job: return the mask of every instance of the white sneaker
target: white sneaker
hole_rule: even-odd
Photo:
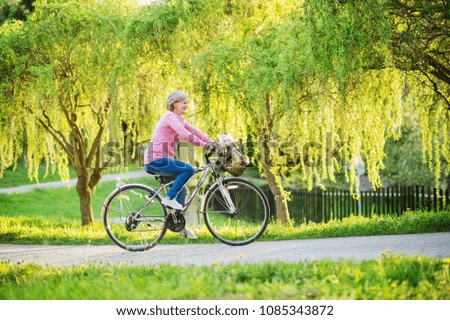
[[[168,207],[172,208],[176,210],[183,210],[183,206],[174,199],[170,199],[167,197],[166,197],[162,199],[161,203]]]
[[[180,232],[178,233],[184,238],[196,239],[197,237],[193,231],[187,228],[185,228]]]

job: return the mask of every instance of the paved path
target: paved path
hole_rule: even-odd
[[[259,241],[243,247],[233,247],[218,243],[212,244],[163,245],[164,241],[149,251],[137,253],[128,252],[114,245],[96,246],[59,246],[37,245],[0,245],[0,260],[15,262],[31,262],[59,266],[70,266],[97,262],[117,264],[148,265],[167,263],[178,265],[210,265],[216,263],[224,264],[235,263],[252,263],[268,261],[274,261],[297,262],[303,260],[310,260],[330,259],[334,260],[345,259],[361,260],[377,258],[388,249],[394,254],[419,255],[441,258],[450,257],[450,232],[442,233],[384,236],[356,237],[303,240],[275,241],[267,242]]]
[[[66,182],[59,181],[36,184],[24,185],[15,187],[5,188],[0,188],[0,193],[10,194],[15,192],[19,192],[19,193],[31,191],[35,189],[56,188],[67,187],[76,185],[77,179],[70,179],[70,180]],[[100,182],[111,181],[115,181],[118,179],[124,180],[125,179],[130,179],[137,178],[145,176],[150,176],[143,169],[138,171],[134,171],[112,174],[105,175],[101,178]]]

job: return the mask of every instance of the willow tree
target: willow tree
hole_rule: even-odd
[[[303,65],[314,77],[315,81],[311,89],[313,93],[304,108],[295,118],[297,120],[291,125],[302,133],[294,137],[298,145],[304,145],[309,141],[319,141],[316,145],[298,150],[300,158],[308,158],[313,165],[307,166],[301,162],[298,166],[308,179],[310,188],[314,182],[320,184],[323,179],[334,179],[335,170],[351,169],[344,171],[353,191],[357,191],[356,164],[361,158],[365,161],[369,178],[375,187],[381,185],[379,173],[383,167],[384,145],[388,137],[398,135],[400,126],[402,82],[399,73],[393,69],[389,49],[391,31],[389,21],[386,17],[388,0],[343,2],[324,0],[307,1],[304,4],[304,13],[295,15],[294,22],[301,31],[291,29],[290,35],[298,42],[294,46],[297,57],[303,57]],[[337,151],[330,145],[330,141],[339,141],[342,145]]]
[[[68,179],[68,163],[72,165],[77,175],[76,189],[80,199],[81,223],[88,226],[93,220],[91,202],[92,192],[110,161],[102,158],[103,142],[120,138],[123,121],[130,123],[136,120],[133,116],[123,117],[129,114],[128,105],[130,98],[121,91],[121,82],[133,65],[127,58],[121,37],[126,25],[126,18],[133,8],[117,1],[37,1],[35,10],[24,23],[15,22],[5,23],[1,30],[2,47],[0,51],[0,65],[11,77],[2,78],[1,85],[2,108],[1,137],[12,150],[21,150],[25,144],[24,154],[30,177],[37,179],[37,171],[40,164],[45,160],[47,170],[57,171],[63,179]],[[19,158],[20,152],[10,153],[1,145],[1,172]]]
[[[439,177],[441,173],[448,176],[447,187],[450,186],[450,70],[449,54],[450,50],[450,5],[448,1],[422,1],[392,0],[389,6],[389,13],[392,17],[391,23],[393,32],[391,45],[393,58],[396,67],[406,73],[406,90],[408,102],[420,117],[422,132],[424,159],[428,164],[429,168],[435,173],[436,183],[440,182]]]
[[[214,96],[213,104],[218,104],[228,95],[233,96],[237,109],[244,114],[253,133],[253,138],[259,147],[256,155],[276,201],[277,217],[284,223],[289,222],[286,193],[281,180],[283,174],[301,174],[311,187],[325,179],[334,179],[334,171],[348,164],[350,168],[348,178],[352,185],[356,185],[355,160],[358,156],[366,156],[372,180],[379,184],[378,172],[382,166],[384,140],[390,135],[396,134],[398,125],[398,82],[394,82],[391,89],[376,91],[367,89],[373,82],[373,87],[379,87],[388,82],[389,72],[383,72],[378,76],[372,73],[365,75],[364,70],[382,60],[389,40],[382,8],[379,2],[367,4],[349,4],[343,12],[336,14],[336,9],[331,1],[315,1],[313,5],[291,6],[284,11],[273,10],[278,2],[272,1],[269,9],[261,15],[265,18],[258,21],[257,15],[250,20],[242,19],[242,29],[233,29],[233,36],[212,45],[197,59],[197,78],[207,100]],[[337,149],[327,142],[330,133],[331,139],[350,142]],[[282,142],[290,144],[292,156],[280,149]],[[287,168],[286,164],[289,158],[297,158],[295,165]],[[393,96],[392,103],[385,103],[382,109],[379,104]],[[252,3],[260,9],[266,5]],[[380,69],[387,67],[380,63]],[[327,18],[334,14],[333,20]],[[339,157],[343,161],[334,161]]]
[[[277,218],[283,223],[289,223],[287,200],[288,195],[283,188],[277,165],[274,158],[274,136],[277,131],[279,122],[285,115],[290,106],[286,101],[287,97],[281,89],[285,76],[279,67],[280,63],[279,59],[282,48],[277,41],[277,36],[282,36],[274,26],[288,14],[297,8],[296,1],[255,1],[248,3],[230,1],[227,8],[230,13],[228,20],[228,29],[222,36],[207,47],[195,60],[192,68],[196,83],[203,102],[213,110],[219,106],[224,105],[231,106],[234,110],[235,118],[234,122],[245,122],[252,140],[254,161],[259,167],[266,178],[275,200]]]
[[[393,77],[391,82],[388,77],[378,91],[372,93],[384,98],[386,102],[393,101],[387,93],[397,82],[397,95],[401,97],[399,109],[412,108],[420,117],[422,129],[424,157],[428,162],[430,169],[434,171],[437,183],[442,171],[449,175],[450,151],[449,134],[450,114],[449,101],[450,67],[448,57],[450,42],[449,6],[447,1],[421,1],[399,0],[391,1],[381,0],[368,2],[358,1],[305,0],[305,19],[312,43],[310,54],[315,64],[314,72],[327,82],[338,88],[341,101],[345,106],[347,91],[368,86],[361,77],[365,74],[385,74],[390,71]],[[377,161],[372,161],[373,165],[381,169],[383,157],[379,156]],[[376,170],[371,173],[376,185],[381,184]],[[442,168],[441,158],[447,164],[447,168]],[[391,117],[387,117],[384,124],[389,125]],[[397,128],[392,134],[399,136],[400,132]],[[382,99],[376,105],[383,105]],[[377,152],[382,156],[382,150]]]

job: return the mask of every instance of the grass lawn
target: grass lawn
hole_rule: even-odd
[[[34,184],[38,183],[34,179],[30,180],[27,170],[23,164],[17,164],[16,168],[12,167],[5,170],[4,175],[0,180],[0,188],[4,188],[13,187],[24,185]],[[38,175],[39,183],[52,182],[61,180],[60,176],[56,173],[49,172],[46,176],[45,171],[45,166],[41,165],[39,169]],[[142,170],[144,169],[137,164],[131,163],[126,169],[123,165],[116,168],[111,168],[103,173],[106,174],[122,172],[127,171]],[[69,165],[69,175],[71,179],[77,177],[74,169]]]
[[[74,187],[63,187],[65,188],[37,189],[24,193],[0,194],[0,201],[1,205],[0,212],[1,216],[51,220],[57,222],[68,222],[81,221],[81,216],[79,210],[79,197]],[[106,198],[116,186],[115,182],[105,182],[97,185],[93,194],[92,203],[94,218],[100,219],[101,206]],[[136,183],[144,183],[153,186],[157,186],[157,181],[150,176],[138,179],[132,179]]]
[[[31,184],[35,184],[37,181],[29,179],[27,169],[21,164],[18,163],[16,167],[10,167],[4,171],[4,176],[0,180],[0,188],[5,188],[18,186]],[[45,167],[41,165],[38,175],[39,183],[49,182],[56,181],[60,181],[60,177],[58,174],[49,172],[46,176],[45,173]],[[70,167],[69,172],[70,178],[75,178],[76,176],[75,171]]]
[[[39,189],[24,193],[0,194],[0,243],[35,244],[113,244],[107,236],[101,220],[101,207],[106,197],[115,187],[115,182],[104,182],[97,186],[93,195],[92,204],[95,222],[91,227],[81,227],[80,222],[79,201],[75,188]],[[407,211],[401,217],[389,216],[375,216],[368,218],[357,216],[351,216],[342,220],[332,220],[326,223],[304,223],[296,227],[286,226],[271,222],[260,240],[275,240],[357,236],[435,232],[450,231],[450,211],[430,212],[415,212]],[[195,231],[199,237],[194,243],[216,242],[202,223]],[[176,233],[168,232],[161,243],[185,243],[190,240],[181,239]],[[156,186],[160,184],[150,176],[137,179],[131,181]]]
[[[403,234],[450,231],[450,214],[446,212],[407,212],[402,217],[380,216],[369,218],[351,216],[340,221],[334,220],[327,223],[313,223],[303,224],[297,227],[285,226],[271,222],[259,241],[278,240],[323,238],[353,236],[363,236],[393,234]],[[16,217],[0,216],[0,243],[29,244],[57,244],[61,245],[98,244],[112,244],[105,231],[101,221],[96,221],[91,227],[81,227],[79,222],[75,219],[64,222],[57,219],[46,219],[39,217]],[[182,239],[177,233],[167,232],[161,243],[168,244],[195,243],[212,243],[216,242],[204,224],[193,228],[199,239],[192,240]]]
[[[387,253],[376,259],[359,262],[349,261],[315,261],[311,262],[215,265],[201,267],[191,266],[180,267],[171,265],[143,266],[82,265],[75,267],[59,267],[41,266],[34,264],[12,264],[0,261],[0,299],[63,299],[67,300],[76,299],[122,299],[133,300],[148,299],[152,300],[169,299],[354,299],[450,299],[449,285],[449,259],[440,260],[422,257],[412,257],[396,256]]]

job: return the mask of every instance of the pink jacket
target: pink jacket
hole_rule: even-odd
[[[144,165],[156,160],[163,158],[173,158],[175,150],[180,139],[186,141],[193,143],[195,145],[203,148],[207,143],[212,141],[210,138],[187,122],[182,116],[179,116],[172,112],[167,110],[157,123],[153,136],[150,141],[144,155]]]

